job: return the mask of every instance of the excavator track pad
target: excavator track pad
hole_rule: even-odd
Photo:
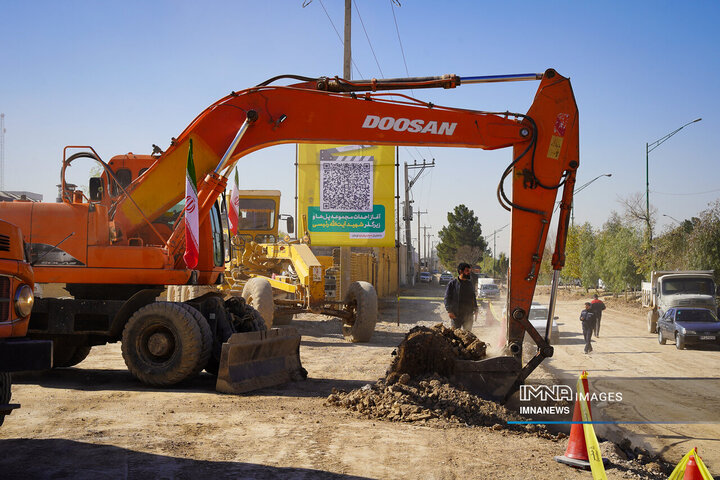
[[[232,334],[222,346],[222,350],[216,386],[217,391],[227,393],[240,394],[293,381],[299,381],[307,378],[307,371],[302,367],[299,354],[301,336],[295,328],[273,328],[266,331],[261,331]]]

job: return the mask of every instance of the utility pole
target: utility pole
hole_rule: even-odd
[[[345,0],[345,14],[344,37],[344,51],[343,74],[344,78],[350,80],[351,78],[351,0]],[[351,282],[351,247],[347,246],[340,246],[340,275],[341,279],[340,284],[340,298],[344,299]]]
[[[422,243],[422,238],[420,234],[421,226],[420,221],[420,217],[422,214],[426,214],[429,212],[425,211],[416,211],[415,213],[417,214],[418,218],[417,220],[418,224],[418,250],[419,266],[420,266],[422,258],[422,253],[421,249]]]
[[[426,265],[427,267],[428,257],[428,237],[432,235],[431,234],[427,234],[427,230],[433,227],[429,226],[424,226],[420,228],[424,229],[423,230],[423,247],[425,255]],[[422,256],[421,259],[422,261]]]
[[[345,79],[351,79],[351,14],[351,0],[345,0],[345,15],[344,38],[344,57],[343,74]]]
[[[406,161],[404,164],[405,176],[405,204],[403,220],[405,221],[406,238],[407,256],[407,268],[406,272],[408,285],[414,285],[415,274],[412,254],[411,231],[411,222],[413,218],[413,213],[410,198],[410,190],[417,180],[425,168],[435,167],[434,158],[432,163],[426,163],[424,159],[422,165],[416,162],[412,165],[408,165]],[[409,170],[415,169],[419,170],[411,181],[409,177]],[[419,237],[419,231],[418,229],[418,239]]]

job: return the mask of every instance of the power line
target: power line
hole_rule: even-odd
[[[661,195],[680,196],[688,196],[701,195],[711,193],[720,192],[720,189],[714,189],[716,190],[711,190],[702,192],[684,193],[671,193],[667,192],[653,191],[651,190],[652,193]]]
[[[396,30],[396,32],[406,73],[407,76],[410,77],[409,70],[408,68],[400,33],[399,32],[399,28],[397,20],[395,13],[395,5],[400,6],[399,0],[390,0],[392,14]],[[427,147],[430,153],[430,157],[434,158],[436,157],[430,148],[431,147]],[[411,89],[412,95],[415,96],[414,90]]]
[[[362,26],[364,32],[375,61],[378,68],[383,79],[385,76],[381,68],[368,34],[366,29],[358,7],[356,2],[353,0],[354,5]]]
[[[344,47],[344,42],[325,7],[322,0],[319,0],[319,2],[332,26],[332,27],[336,34],[342,46]],[[352,59],[351,61],[360,78],[364,77],[363,76],[356,64]],[[303,7],[309,5],[309,2],[303,4]]]

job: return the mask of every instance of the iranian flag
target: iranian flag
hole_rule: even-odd
[[[192,269],[197,266],[199,257],[199,211],[197,192],[197,186],[195,168],[193,160],[193,154],[192,141],[190,139],[186,173],[185,218],[185,233],[186,249],[183,258],[188,268]]]
[[[235,169],[235,182],[231,193],[230,202],[230,207],[228,210],[228,217],[229,227],[232,235],[236,235],[238,227],[239,219],[239,180],[237,166]]]

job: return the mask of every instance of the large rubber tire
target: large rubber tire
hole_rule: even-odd
[[[274,310],[274,304],[272,288],[267,279],[258,277],[254,277],[247,281],[242,292],[242,296],[248,305],[252,306],[262,317],[267,328],[271,328],[273,324]]]
[[[657,333],[657,326],[658,314],[656,310],[652,310],[648,312],[647,319],[648,332],[651,333]]]
[[[661,345],[665,345],[666,343],[666,339],[663,337],[662,332],[659,328],[658,330],[657,328],[658,342]]]
[[[378,311],[377,294],[372,284],[362,281],[358,281],[351,284],[345,296],[344,303],[354,314],[354,322],[350,325],[343,325],[343,334],[346,340],[354,343],[367,342],[371,339],[374,331],[378,316]]]
[[[86,359],[90,353],[92,347],[83,345],[84,346],[78,346],[74,348],[74,351],[69,360],[62,365],[57,365],[55,366],[67,367],[71,367],[77,365]]]
[[[61,338],[55,338],[53,341],[53,349],[52,353],[53,357],[53,368],[62,368],[72,366],[71,361],[75,353],[77,347],[66,340]]]
[[[196,376],[206,367],[212,354],[213,342],[213,335],[210,327],[207,321],[201,312],[200,312],[192,306],[185,303],[180,303],[179,305],[187,310],[193,317],[200,328],[202,339],[202,348],[200,357],[197,364],[190,376]]]
[[[274,326],[281,325],[288,325],[292,322],[294,315],[295,314],[281,314],[277,315],[274,315],[273,320],[273,324]]]
[[[551,334],[550,341],[552,345],[558,345],[559,343],[559,331],[555,330],[556,331],[551,331]]]
[[[154,302],[140,309],[127,322],[122,335],[122,354],[129,371],[143,383],[154,386],[169,386],[179,383],[192,375],[200,361],[203,351],[203,332],[191,312],[178,304],[166,302]]]
[[[0,404],[6,404],[10,403],[11,395],[11,374],[8,372],[0,372]],[[4,414],[0,414],[0,426],[3,424],[5,416]]]

